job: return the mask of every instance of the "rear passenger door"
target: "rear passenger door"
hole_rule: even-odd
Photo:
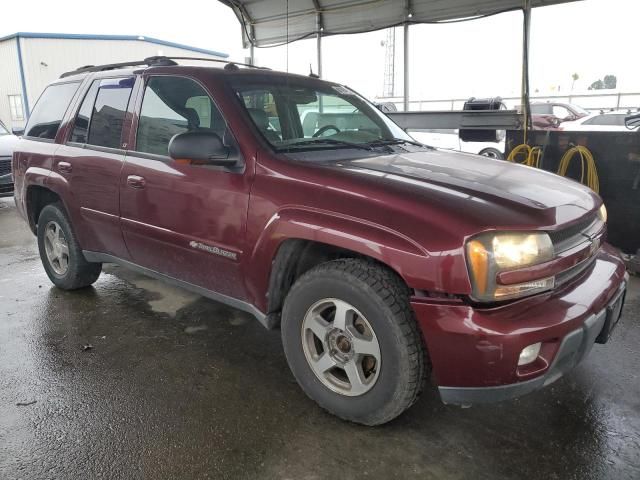
[[[239,263],[243,253],[250,182],[250,175],[241,163],[238,168],[231,169],[206,165],[192,165],[173,161],[168,155],[168,142],[176,134],[192,130],[209,130],[220,136],[226,144],[239,151],[222,115],[212,98],[202,85],[192,78],[169,75],[144,76],[144,88],[136,103],[137,121],[132,124],[136,135],[128,152],[121,183],[121,224],[127,246],[135,263],[146,268],[201,287],[236,298],[244,299],[245,293],[239,270]]]
[[[108,254],[125,259],[129,257],[124,242],[119,221],[119,182],[125,156],[123,141],[123,132],[125,128],[127,107],[135,80],[133,76],[95,79],[86,92],[76,116],[67,142],[56,153],[54,169],[67,180],[73,199],[73,203],[80,211],[80,223],[73,226],[79,231],[82,249]]]

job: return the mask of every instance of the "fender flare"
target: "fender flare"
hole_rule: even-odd
[[[265,294],[269,291],[270,275],[276,255],[281,245],[287,240],[293,239],[311,241],[354,252],[374,259],[394,270],[410,287],[424,288],[424,268],[429,268],[432,258],[429,252],[413,240],[385,226],[356,218],[312,208],[295,206],[282,208],[269,219],[258,238],[246,264],[252,272],[246,274],[248,291],[254,302],[261,310],[267,311],[267,299]]]

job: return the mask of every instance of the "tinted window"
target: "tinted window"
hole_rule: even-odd
[[[97,80],[93,82],[93,83],[87,93],[79,110],[75,120],[74,127],[70,140],[72,142],[87,143],[87,135],[91,116],[93,109],[97,91],[101,82]]]
[[[599,115],[592,118],[584,122],[585,125],[615,126],[625,126],[625,114],[611,114],[609,115]]]
[[[131,92],[134,82],[133,78],[107,79],[100,80],[99,87],[93,108],[88,130],[88,137],[86,143],[97,146],[101,146],[113,148],[121,148],[122,129],[126,110]]]
[[[71,83],[52,85],[46,88],[39,99],[30,117],[25,130],[25,135],[31,137],[54,140],[63,118],[69,104],[79,85],[78,81]]]
[[[150,78],[145,90],[138,127],[136,145],[136,151],[168,156],[168,145],[171,138],[176,134],[191,130],[209,129],[224,139],[226,125],[218,109],[201,86],[194,81],[186,78],[162,76]]]
[[[530,109],[531,107],[531,113],[534,114],[551,114],[552,112],[552,108],[550,104],[531,104]]]

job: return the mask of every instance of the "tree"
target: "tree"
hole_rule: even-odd
[[[604,88],[604,83],[603,81],[599,79],[592,83],[588,88],[590,90],[599,90]]]
[[[617,77],[614,75],[606,75],[603,80],[604,80],[604,88],[607,89],[615,89],[617,85]]]
[[[574,87],[576,81],[580,78],[578,73],[573,73],[572,76],[572,80],[571,91],[573,91]]]
[[[614,75],[605,75],[603,80],[599,79],[594,82],[589,86],[589,90],[611,89],[615,89],[617,85],[617,77]]]

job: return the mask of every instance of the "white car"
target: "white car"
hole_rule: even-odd
[[[505,143],[504,136],[501,135],[502,140],[499,142],[468,142],[461,140],[457,129],[425,129],[423,130],[413,130],[408,132],[414,139],[420,142],[433,147],[472,153],[499,159],[504,159]]]
[[[574,121],[562,122],[557,129],[565,131],[611,131],[615,132],[632,131],[638,131],[639,127],[629,128],[625,127],[625,119],[633,112],[623,111],[610,111],[591,114],[587,116]]]

